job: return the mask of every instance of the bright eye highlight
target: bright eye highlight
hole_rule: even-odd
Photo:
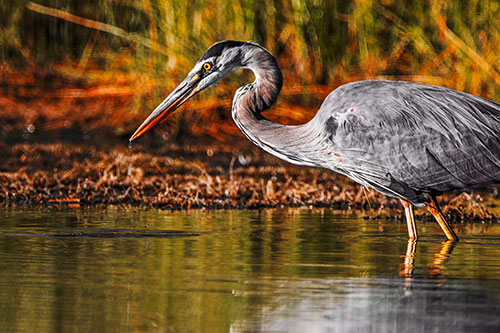
[[[209,62],[207,62],[203,64],[203,68],[208,71],[209,70],[213,67],[212,66]]]

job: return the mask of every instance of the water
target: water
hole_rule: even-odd
[[[436,223],[418,223],[421,240],[415,244],[407,242],[406,223],[357,219],[354,215],[328,210],[203,211],[171,212],[113,209],[54,209],[32,210],[0,208],[0,331],[159,331],[284,331],[291,332],[360,331],[454,331],[500,331],[500,225],[466,224],[457,229],[462,241],[456,244],[445,242]]]

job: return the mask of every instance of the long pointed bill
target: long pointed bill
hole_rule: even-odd
[[[146,132],[159,121],[170,114],[184,103],[198,92],[198,85],[200,81],[200,75],[196,74],[191,77],[188,76],[147,118],[138,128],[129,140],[131,142],[138,138]]]

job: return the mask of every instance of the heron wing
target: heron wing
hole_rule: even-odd
[[[416,203],[426,200],[423,193],[430,192],[439,193],[458,188],[478,187],[500,182],[500,104],[483,98],[441,87],[398,81],[359,81],[339,87],[329,95],[311,123],[322,127],[323,135],[334,155],[324,161],[324,166],[343,173],[362,184],[372,187],[387,195],[405,198]]]

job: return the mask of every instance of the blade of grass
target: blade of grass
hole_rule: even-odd
[[[45,15],[54,17],[92,29],[101,31],[115,35],[131,42],[139,44],[158,52],[167,55],[167,54],[160,45],[148,39],[135,34],[131,34],[121,28],[108,24],[77,16],[59,9],[52,8],[31,2],[30,2],[25,6],[30,10]]]
[[[439,30],[446,39],[447,40],[464,53],[492,78],[496,83],[500,85],[500,74],[485,60],[475,51],[464,42],[455,34],[447,27],[445,19],[441,15],[437,14],[436,17],[436,22]]]

